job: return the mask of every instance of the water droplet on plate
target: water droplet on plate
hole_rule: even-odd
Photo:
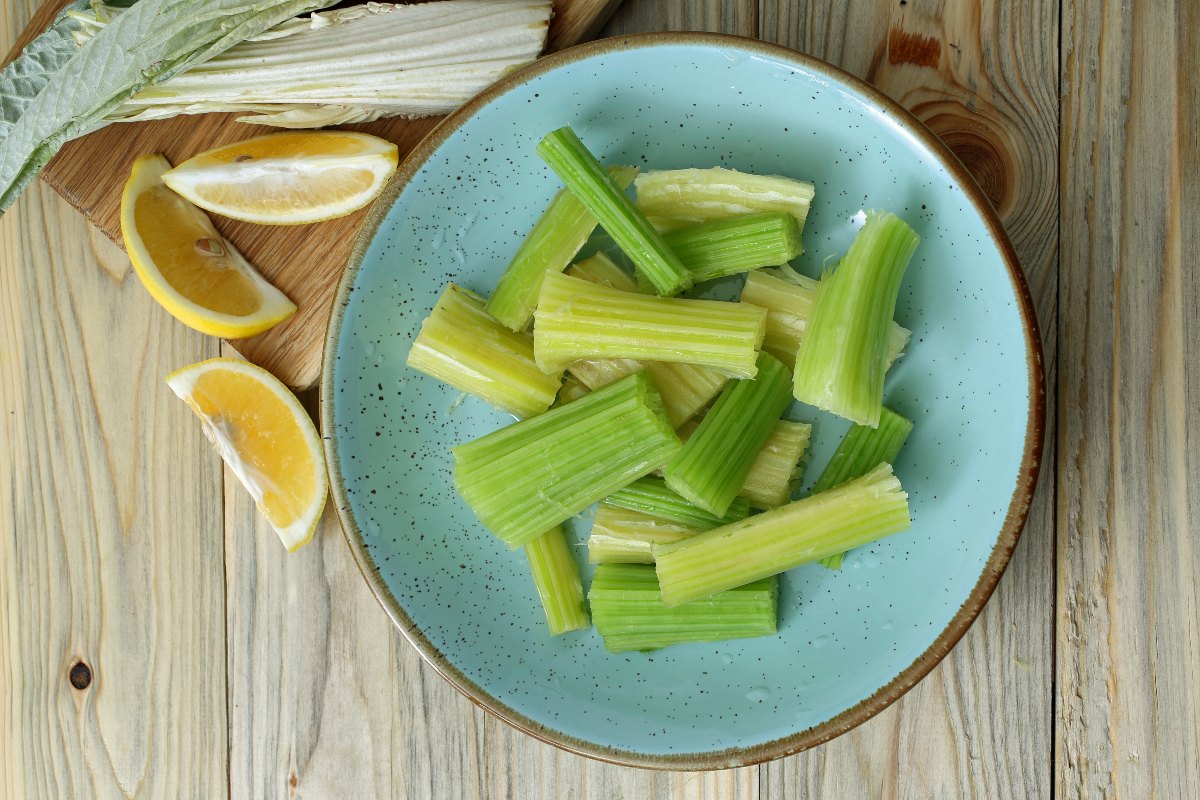
[[[821,635],[812,640],[812,647],[815,649],[822,648],[829,644],[830,640],[830,637],[826,635]]]
[[[479,212],[476,211],[472,213],[458,229],[458,236],[460,239],[466,236],[479,218]]]
[[[771,693],[769,689],[765,687],[755,687],[745,694],[746,699],[752,702],[763,703],[771,698]]]
[[[447,415],[453,415],[456,410],[460,407],[467,397],[467,393],[459,393],[447,408]]]

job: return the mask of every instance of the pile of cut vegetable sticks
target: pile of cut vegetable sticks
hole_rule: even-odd
[[[778,574],[818,560],[836,570],[845,551],[909,528],[908,498],[890,467],[911,431],[913,423],[883,405],[884,375],[911,338],[893,319],[901,279],[920,238],[891,212],[871,212],[841,262],[815,282],[786,266],[802,252],[802,229],[815,192],[810,184],[788,178],[748,174],[722,168],[651,171],[601,165],[569,127],[546,135],[536,150],[565,184],[521,245],[488,301],[455,284],[448,285],[412,345],[408,365],[516,415],[520,421],[453,449],[455,487],[483,524],[510,548],[525,548],[552,635],[589,626],[588,603],[562,524],[599,501],[587,547],[596,570],[587,596],[595,625],[610,652],[774,634],[777,626]],[[808,497],[792,501],[812,426],[782,418],[794,398],[854,422]],[[746,272],[740,303],[679,297],[701,283]],[[572,264],[599,224],[635,269],[632,276],[602,252]]]

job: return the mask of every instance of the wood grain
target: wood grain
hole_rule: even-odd
[[[177,366],[215,354],[214,342],[179,325],[148,298],[121,253],[44,186],[34,186],[0,222],[0,539],[0,799],[21,800],[40,798],[220,797],[226,793],[225,641],[220,466],[187,411],[162,383],[162,375]],[[33,10],[10,2],[2,7],[5,19]]]
[[[1200,423],[1200,359],[1200,288],[1194,265],[1200,233],[1195,217],[1200,167],[1200,111],[1194,79],[1200,65],[1199,12],[1189,1],[1138,4],[1065,2],[1064,6],[1061,226],[1063,235],[1060,346],[1065,354],[1060,372],[1058,600],[1057,789],[1061,798],[1112,797],[1194,797],[1200,784],[1200,590],[1200,544],[1195,523],[1200,497],[1196,425]]]
[[[768,0],[762,3],[762,36],[824,58],[873,83],[914,113],[954,150],[998,208],[1030,281],[1045,335],[1048,380],[1053,381],[1056,296],[1057,114],[1057,3],[1052,0],[991,0],[981,3],[856,0],[846,3],[799,3]],[[763,767],[764,798],[921,797],[1049,797],[1051,781],[1052,584],[1054,478],[1046,469],[1023,536],[997,592],[962,642],[927,679],[885,712],[844,737],[814,751]]]
[[[555,3],[555,15],[548,35],[546,52],[556,52],[578,43],[591,40],[597,35],[621,3],[621,0],[573,0],[569,3]]]
[[[310,387],[318,380],[325,333],[333,296],[358,229],[368,211],[364,209],[348,216],[310,226],[262,226],[214,216],[215,225],[275,285],[299,307],[293,317],[265,333],[234,343],[239,353],[273,372],[290,386]],[[133,162],[141,154],[159,152],[175,164],[199,152],[279,129],[236,122],[236,114],[203,114],[149,122],[112,125],[68,143],[43,171],[42,178],[112,240],[120,244],[120,194]],[[548,51],[569,46],[596,31],[620,0],[555,0]],[[403,158],[442,118],[412,120],[393,118],[347,127],[379,136],[397,144]],[[43,9],[36,22],[43,25],[54,13]],[[49,0],[49,9],[63,6],[68,0]],[[29,39],[33,26],[21,38]]]
[[[1061,359],[1056,450],[1048,449],[1042,485],[1024,537],[995,597],[950,658],[895,706],[848,735],[813,751],[754,769],[698,774],[647,773],[585,761],[527,738],[481,713],[423,665],[378,609],[331,517],[312,546],[288,558],[160,381],[165,371],[215,353],[212,344],[162,314],[130,276],[125,258],[43,187],[33,187],[0,224],[0,800],[70,797],[661,798],[1191,797],[1200,783],[1200,614],[1198,610],[1200,457],[1192,430],[1200,413],[1200,284],[1186,257],[1200,250],[1200,229],[1188,216],[1200,203],[1200,104],[1193,85],[1200,58],[1200,11],[1188,0],[1136,4],[1064,0],[1061,11],[1055,0],[990,0],[982,5],[916,0],[705,0],[626,0],[606,32],[702,28],[763,35],[833,61],[872,80],[941,131],[1000,207],[1031,281],[1046,340],[1050,376]],[[13,41],[34,9],[30,0],[0,1],[0,45]],[[86,689],[71,688],[71,668],[81,659],[93,673]]]

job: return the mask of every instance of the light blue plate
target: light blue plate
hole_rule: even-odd
[[[1042,437],[1043,391],[1039,346],[1029,295],[1006,239],[984,198],[951,155],[906,113],[852,77],[789,50],[735,37],[664,34],[604,41],[548,58],[506,80],[447,120],[408,158],[367,224],[342,282],[327,344],[321,413],[334,494],[351,547],[385,608],[426,659],[461,690],[502,718],[550,742],[596,757],[643,766],[699,768],[751,763],[804,749],[838,735],[879,711],[925,675],[963,633],[995,586],[1019,534],[1034,485]],[[784,575],[778,637],[672,648],[653,654],[608,655],[593,630],[550,639],[522,554],[510,552],[481,526],[452,488],[450,447],[512,422],[507,416],[405,367],[406,351],[448,280],[486,295],[560,183],[533,151],[542,134],[569,123],[602,161],[662,168],[721,166],[806,179],[817,186],[798,269],[814,276],[825,259],[846,249],[867,208],[890,209],[911,223],[923,240],[904,281],[896,318],[915,333],[908,353],[889,374],[886,401],[917,424],[895,469],[911,498],[912,530],[851,553],[841,573],[810,564]],[[791,417],[817,424],[808,481],[817,477],[847,425],[797,403]],[[574,525],[581,563],[589,521]]]

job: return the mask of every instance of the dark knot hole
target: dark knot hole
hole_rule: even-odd
[[[88,664],[81,660],[74,662],[70,669],[68,677],[71,684],[76,690],[86,690],[90,685],[93,678],[92,671]]]

